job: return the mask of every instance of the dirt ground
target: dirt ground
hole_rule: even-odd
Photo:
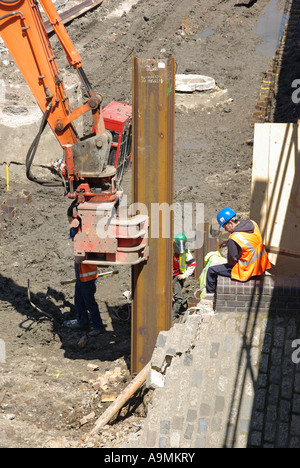
[[[0,338],[6,345],[6,363],[0,364],[0,447],[76,447],[84,434],[91,430],[96,420],[111,403],[102,401],[102,396],[120,392],[130,381],[130,314],[122,293],[131,288],[131,270],[122,266],[119,275],[99,281],[97,297],[107,332],[104,336],[90,339],[82,350],[78,345],[82,333],[67,331],[62,321],[76,317],[73,303],[74,285],[61,286],[60,281],[73,278],[73,260],[72,243],[68,238],[67,209],[70,203],[63,194],[63,188],[46,188],[22,180],[11,184],[9,198],[24,188],[32,193],[32,202],[18,207],[14,219],[3,221],[0,242]],[[100,7],[73,21],[67,29],[84,61],[84,69],[95,90],[104,96],[104,106],[112,100],[131,103],[132,56],[144,58],[176,57],[177,73],[194,73],[213,77],[220,88],[227,88],[229,101],[216,108],[192,112],[176,111],[175,148],[175,202],[200,202],[204,204],[206,221],[210,221],[221,207],[230,206],[240,213],[249,214],[252,158],[253,114],[264,74],[269,67],[270,57],[256,51],[261,40],[252,33],[267,0],[259,0],[251,7],[233,0],[140,0],[120,17],[109,16],[121,2],[114,0],[105,0]],[[104,428],[91,445],[97,447],[119,447],[141,428],[146,412],[146,402],[134,401],[136,408],[126,407],[117,423]],[[51,39],[61,69],[66,66],[62,50],[55,39]],[[125,175],[124,190],[130,196],[131,172]],[[0,180],[1,201],[8,197],[4,178]],[[187,285],[192,292],[197,283],[193,280]],[[105,382],[103,387],[99,387],[100,375]],[[201,34],[210,29],[212,34]],[[32,304],[28,300],[29,290]]]

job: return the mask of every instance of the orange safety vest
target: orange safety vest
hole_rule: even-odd
[[[268,258],[261,236],[258,226],[253,220],[252,222],[254,225],[254,233],[236,232],[230,234],[229,238],[235,241],[241,248],[241,254],[239,260],[233,267],[231,273],[231,278],[241,281],[247,281],[252,276],[260,275],[272,266],[268,259]]]
[[[79,265],[80,281],[85,282],[97,279],[98,275],[98,269],[97,265],[84,264],[80,263]]]

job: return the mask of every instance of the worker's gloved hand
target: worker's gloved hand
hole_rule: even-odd
[[[72,227],[69,231],[69,239],[73,239],[77,233],[77,229],[73,228]]]

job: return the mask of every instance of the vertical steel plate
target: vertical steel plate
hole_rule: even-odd
[[[175,58],[159,60],[133,58],[133,63],[133,203],[143,204],[149,216],[149,258],[147,262],[133,267],[132,282],[133,299],[132,330],[132,346],[131,369],[132,373],[138,372],[148,363],[151,358],[159,332],[170,328],[172,321],[172,250],[173,228],[173,212],[169,209],[173,204],[174,182],[174,132],[175,110]],[[164,214],[160,216],[159,227],[156,215],[161,204],[166,204]]]

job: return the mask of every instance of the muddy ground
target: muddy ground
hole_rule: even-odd
[[[69,202],[63,194],[63,188],[46,188],[22,180],[11,183],[9,197],[25,188],[32,193],[32,202],[18,207],[14,218],[3,222],[0,249],[0,339],[6,344],[6,363],[0,364],[0,447],[76,447],[82,436],[91,430],[96,420],[111,403],[102,402],[102,395],[118,393],[130,382],[130,314],[122,293],[131,287],[131,270],[124,267],[117,276],[104,279],[98,284],[97,297],[107,332],[105,336],[90,339],[84,349],[78,348],[81,332],[71,332],[63,327],[63,321],[75,317],[73,301],[74,285],[61,286],[60,281],[73,277],[73,262],[72,243],[68,238],[68,223],[66,213]],[[114,0],[105,0],[101,6],[72,22],[67,29],[84,60],[85,71],[95,89],[104,96],[104,106],[112,100],[131,103],[132,56],[154,58],[175,56],[177,64],[177,73],[195,73],[213,77],[220,88],[227,88],[229,101],[216,108],[191,112],[176,111],[175,174],[175,202],[204,202],[206,221],[210,221],[219,209],[228,205],[246,216],[249,212],[252,157],[253,113],[264,75],[269,66],[270,56],[256,52],[261,40],[252,33],[267,0],[259,0],[250,7],[235,0],[139,0],[128,13],[118,17],[108,17],[121,2]],[[117,423],[104,429],[91,446],[119,447],[142,427],[147,405],[135,400],[136,408],[127,408]],[[51,39],[61,69],[66,64],[62,50],[55,39]],[[131,184],[130,171],[124,179],[124,189],[129,195]],[[0,186],[2,202],[7,196],[5,181],[2,177]],[[100,374],[106,382],[103,388],[95,385]],[[186,287],[194,292],[197,284],[193,279]],[[211,34],[202,33],[211,29]]]

